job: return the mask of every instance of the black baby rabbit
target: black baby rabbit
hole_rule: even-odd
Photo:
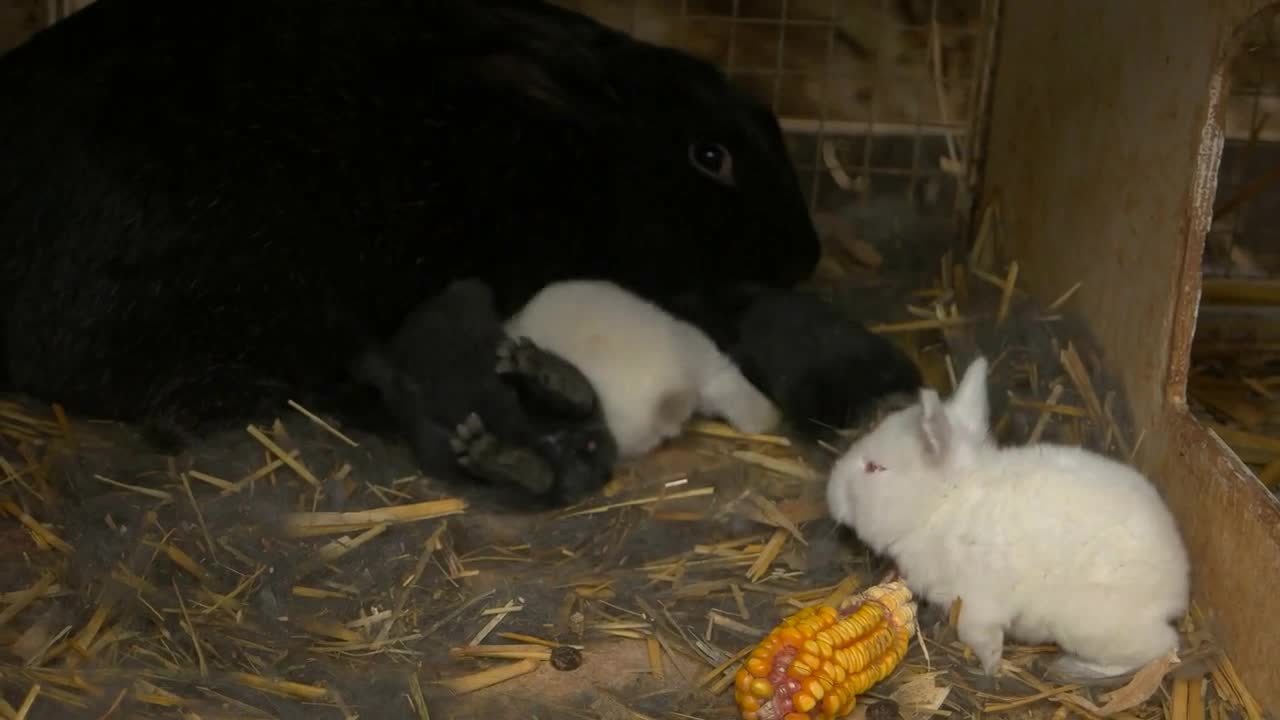
[[[588,276],[611,279],[651,299],[743,280],[783,288],[805,278],[816,264],[820,248],[775,117],[712,66],[677,51],[638,42],[582,16],[533,0],[100,0],[0,58],[0,298],[3,302],[3,370],[9,385],[84,413],[130,419],[164,415],[181,429],[223,424],[308,391],[322,396],[343,377],[364,334],[387,339],[413,308],[457,278],[476,277],[492,286],[499,312],[508,315],[551,280]]]
[[[685,294],[668,303],[672,311],[705,329],[741,369],[746,378],[778,404],[784,419],[798,432],[811,437],[823,437],[827,432],[857,425],[875,415],[884,402],[914,395],[923,384],[921,372],[909,356],[890,340],[872,332],[811,291],[773,289],[756,285],[727,285],[710,292]]]
[[[423,471],[438,477],[450,477],[459,466],[467,475],[503,489],[528,491],[518,494],[563,504],[579,500],[609,481],[618,452],[591,383],[573,364],[529,342],[508,337],[494,303],[492,291],[478,280],[458,280],[414,310],[390,342],[369,346],[352,364],[353,377],[378,390],[405,433]]]

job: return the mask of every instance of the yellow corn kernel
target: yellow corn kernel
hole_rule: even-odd
[[[780,643],[795,647],[801,645],[804,641],[803,635],[794,629],[787,627],[778,632],[778,639]]]
[[[735,698],[742,720],[780,717],[784,720],[825,720],[847,715],[856,705],[856,698],[895,671],[905,655],[915,630],[916,603],[908,587],[900,580],[872,587],[842,603],[839,608],[825,605],[805,608],[785,618],[752,652],[735,677]]]
[[[750,683],[749,688],[749,693],[754,696],[763,699],[767,699],[773,696],[774,692],[774,688],[768,680],[757,678]]]
[[[800,661],[794,661],[787,670],[787,675],[793,679],[801,679],[810,675],[813,671],[812,667]]]

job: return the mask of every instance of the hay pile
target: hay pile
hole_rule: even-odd
[[[9,558],[0,575],[0,718],[490,718],[733,718],[730,683],[741,659],[782,617],[799,608],[838,599],[880,579],[889,568],[825,516],[824,479],[837,448],[806,446],[778,436],[743,436],[718,423],[696,422],[682,439],[621,470],[601,495],[578,507],[535,513],[510,508],[480,490],[451,487],[418,475],[406,448],[344,431],[295,404],[273,421],[211,439],[175,458],[152,455],[126,427],[81,421],[17,398],[0,406],[0,529]],[[1059,439],[1129,457],[1142,442],[1088,339],[1070,320],[1070,295],[1043,309],[1017,288],[1017,266],[995,269],[945,255],[916,276],[840,285],[836,301],[865,309],[895,281],[910,300],[886,311],[877,329],[901,340],[944,394],[979,349],[992,359],[992,410],[1000,440]],[[1261,718],[1261,712],[1195,616],[1185,622],[1183,664],[1166,677],[1161,667],[1115,697],[1043,681],[1039,667],[1048,648],[1006,646],[1003,676],[986,679],[956,635],[948,609],[925,607],[917,640],[899,670],[871,691],[859,710],[907,720],[982,714],[1095,718],[1119,704],[1125,718]]]

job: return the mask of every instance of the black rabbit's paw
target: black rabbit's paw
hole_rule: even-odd
[[[493,483],[519,486],[535,494],[545,494],[553,488],[555,479],[553,469],[540,455],[531,449],[507,445],[487,430],[478,415],[471,413],[464,422],[458,425],[450,438],[450,445],[460,466],[476,476]]]
[[[539,349],[529,338],[504,336],[496,348],[496,360],[495,371],[501,375],[522,374],[528,374],[534,365],[534,356]]]
[[[595,410],[596,396],[594,389],[578,368],[556,354],[543,350],[527,338],[504,338],[497,346],[495,372],[514,381],[526,401],[556,415],[585,418]]]

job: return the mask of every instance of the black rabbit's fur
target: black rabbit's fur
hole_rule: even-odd
[[[439,477],[457,476],[455,458],[459,458],[471,478],[490,481],[508,491],[521,489],[557,503],[576,502],[609,481],[618,452],[589,382],[571,364],[526,342],[518,344],[505,334],[490,288],[472,278],[453,283],[413,311],[389,343],[372,346],[353,363],[353,377],[379,390],[403,429],[423,471]],[[459,429],[474,415],[474,434],[460,438]],[[508,360],[502,373],[495,371],[504,345]],[[577,392],[561,392],[566,385]],[[517,354],[524,362],[510,359]]]
[[[606,277],[654,300],[744,280],[784,288],[806,277],[817,263],[819,244],[773,113],[729,84],[715,67],[682,53],[638,42],[582,16],[533,0],[100,0],[0,58],[0,287],[3,369],[10,387],[65,404],[73,412],[127,419],[161,419],[185,431],[228,424],[311,392],[318,410],[341,411],[338,387],[364,337],[389,338],[413,308],[457,278],[475,276],[493,287],[499,312],[506,316],[549,281],[584,276]],[[716,144],[728,149],[730,160],[713,173]]]

